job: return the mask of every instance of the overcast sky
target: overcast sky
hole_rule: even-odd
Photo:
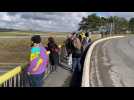
[[[65,32],[76,31],[78,28],[78,23],[81,21],[82,17],[85,17],[91,14],[95,13],[99,16],[106,16],[104,17],[111,16],[115,16],[124,17],[128,19],[131,19],[129,18],[134,17],[134,12],[0,12],[0,28],[11,28],[20,29],[31,30],[44,31]]]

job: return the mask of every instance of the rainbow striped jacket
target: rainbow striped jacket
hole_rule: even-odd
[[[48,56],[47,51],[43,46],[41,43],[39,47],[33,47],[31,48],[30,59],[30,63],[27,69],[27,72],[32,72],[32,69],[37,65],[39,65],[39,68],[33,73],[31,74],[41,74],[46,71],[48,63]]]

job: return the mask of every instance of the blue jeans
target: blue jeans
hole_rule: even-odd
[[[31,87],[42,87],[44,83],[44,80],[43,80],[45,73],[41,73],[43,74],[33,75],[28,75],[28,77],[30,84]]]
[[[72,67],[73,73],[76,69],[80,70],[78,71],[81,72],[81,63],[80,62],[81,58],[72,58]]]

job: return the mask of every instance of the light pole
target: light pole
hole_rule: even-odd
[[[112,31],[113,26],[112,28],[112,23],[110,23],[110,37],[112,34],[113,29]]]
[[[107,29],[110,36],[111,36],[111,23],[109,18],[108,17],[107,24]]]

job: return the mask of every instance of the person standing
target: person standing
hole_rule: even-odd
[[[56,43],[53,37],[49,37],[48,40],[48,45],[47,43],[48,48],[49,52],[50,50],[50,55],[49,55],[51,67],[52,71],[56,71],[57,69],[58,64],[59,66],[59,48]]]
[[[68,64],[70,67],[72,64],[72,40],[73,42],[72,37],[73,35],[71,34],[73,33],[69,34],[65,43],[66,48],[67,52]]]
[[[77,68],[80,73],[81,70],[81,66],[80,62],[81,58],[81,52],[82,54],[81,49],[82,46],[78,35],[74,34],[73,38],[73,42],[72,53],[72,69],[73,73]]]
[[[91,42],[91,38],[90,40],[89,35],[87,31],[85,34],[85,36],[82,42],[83,49],[83,53],[84,52],[86,48],[89,44]]]
[[[81,62],[80,63],[81,59],[81,55],[82,51],[81,50],[82,46],[79,38],[79,34],[77,33],[76,35],[76,32],[73,36],[73,40],[72,55],[72,69],[73,67],[72,72],[72,78],[70,84],[71,87],[78,87],[76,86],[80,87],[81,81],[81,75],[82,71]]]
[[[47,51],[43,46],[41,42],[41,37],[38,35],[34,35],[31,39],[31,49],[30,60],[29,65],[26,70],[27,71],[28,79],[30,83],[30,86],[33,87],[42,87],[44,83],[43,77],[44,79],[45,72],[47,68],[48,62],[48,56]]]

